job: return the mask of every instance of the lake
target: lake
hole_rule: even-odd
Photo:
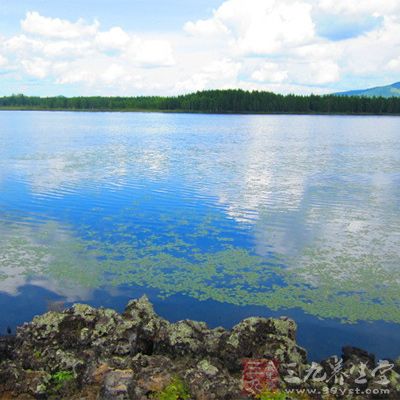
[[[246,316],[290,316],[298,322],[298,342],[307,348],[311,358],[318,359],[339,353],[342,344],[363,347],[383,358],[400,356],[400,118],[364,116],[215,115],[146,113],[97,113],[0,111],[0,333],[31,319],[34,315],[80,302],[122,310],[129,299],[145,294],[152,300],[158,313],[171,321],[188,318],[203,320],[213,327],[220,325],[230,327]]]

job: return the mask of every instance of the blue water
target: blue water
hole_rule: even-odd
[[[287,315],[296,319],[299,326],[298,340],[315,360],[337,353],[344,344],[364,347],[382,357],[397,357],[400,353],[400,118],[392,117],[274,116],[111,113],[16,112],[1,111],[0,116],[0,310],[0,334],[47,310],[62,308],[76,301],[122,310],[129,299],[145,294],[150,297],[161,316],[174,321],[185,318],[205,320],[209,325],[230,327],[241,319],[251,315],[274,316]]]

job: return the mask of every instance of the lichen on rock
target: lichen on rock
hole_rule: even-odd
[[[242,359],[275,359],[279,364],[279,377],[281,390],[303,387],[320,391],[335,387],[335,383],[303,378],[313,366],[328,374],[332,372],[334,358],[312,364],[308,363],[306,351],[296,343],[296,323],[288,318],[247,318],[229,330],[221,328],[210,329],[205,323],[187,320],[171,323],[157,315],[146,296],[130,302],[122,314],[112,310],[77,304],[62,312],[50,312],[38,317],[18,328],[16,335],[0,338],[0,398],[31,399],[57,399],[139,400],[165,398],[181,391],[187,399],[209,400],[242,398]],[[377,365],[374,356],[362,350],[348,347],[343,349],[344,389],[354,388],[354,380],[361,373],[357,366],[363,363],[367,369],[365,382],[360,386],[364,389],[376,387],[372,372]],[[388,375],[390,394],[388,399],[400,399],[400,365],[398,360]],[[288,367],[294,373],[288,377]],[[370,397],[357,397],[364,400]]]

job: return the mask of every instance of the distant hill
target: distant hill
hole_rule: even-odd
[[[385,86],[376,87],[362,90],[355,90],[337,93],[334,95],[345,96],[352,96],[375,97],[383,97],[387,98],[392,97],[400,97],[400,82],[398,82],[393,84]]]

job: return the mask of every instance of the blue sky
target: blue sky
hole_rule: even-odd
[[[170,1],[160,0],[60,0],[56,1],[40,0],[1,0],[0,7],[0,94],[23,93],[34,95],[87,95],[92,94],[115,95],[177,94],[203,89],[237,87],[246,89],[270,90],[282,93],[326,93],[339,90],[368,87],[400,81],[400,2],[396,0],[223,0]]]
[[[100,20],[104,28],[110,28],[117,25],[130,30],[141,31],[179,31],[185,22],[191,19],[205,18],[211,14],[213,9],[222,3],[218,0],[197,0],[193,1],[175,0],[170,1],[154,0],[67,0],[60,0],[54,1],[44,0],[40,1],[24,0],[13,1],[3,0],[0,4],[0,12],[2,33],[19,33],[19,22],[28,11],[37,11],[44,16],[64,18],[74,21],[80,18],[90,21],[96,18]]]

